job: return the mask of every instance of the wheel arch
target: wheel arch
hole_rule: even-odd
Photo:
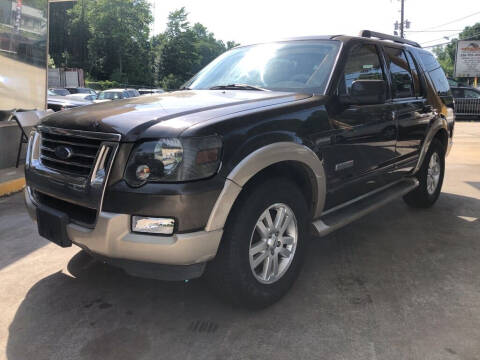
[[[447,120],[443,117],[438,117],[430,126],[420,150],[419,158],[416,166],[413,173],[418,172],[424,160],[433,139],[437,139],[441,142],[444,147],[445,153],[447,152],[448,144],[448,127]]]
[[[213,208],[205,228],[208,231],[223,229],[231,209],[243,189],[247,188],[263,178],[282,175],[285,170],[288,177],[297,183],[311,208],[313,218],[319,217],[324,207],[326,190],[326,180],[322,161],[318,157],[311,149],[303,145],[291,142],[278,142],[260,148],[251,153],[236,165],[227,177],[225,185]]]

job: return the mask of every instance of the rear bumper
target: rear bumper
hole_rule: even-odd
[[[190,265],[203,263],[215,257],[222,236],[223,230],[207,231],[200,231],[169,236],[145,235],[131,232],[131,216],[127,214],[120,214],[100,211],[95,228],[91,229],[73,223],[67,224],[67,234],[72,242],[82,248],[92,253],[108,259],[125,260],[154,264],[173,265]],[[36,220],[36,206],[27,187],[25,191],[25,202],[29,213],[33,220]]]

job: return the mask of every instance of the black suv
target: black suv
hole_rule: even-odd
[[[268,306],[285,294],[300,271],[310,234],[324,235],[401,196],[409,206],[428,208],[436,202],[442,187],[446,156],[450,150],[454,124],[451,93],[446,77],[434,57],[414,42],[364,30],[360,36],[319,36],[237,47],[220,56],[186,83],[181,91],[98,104],[47,116],[30,136],[26,169],[26,201],[30,214],[37,221],[40,235],[64,247],[75,244],[93,255],[134,275],[173,280],[191,279],[204,274],[214,290],[234,303],[253,308]]]

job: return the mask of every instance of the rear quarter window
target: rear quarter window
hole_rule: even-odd
[[[423,66],[423,67],[427,72],[437,68],[441,66],[440,65],[437,61],[432,53],[425,51],[418,51],[417,54]]]
[[[441,67],[439,67],[435,69],[428,72],[428,73],[433,84],[439,96],[446,96],[451,95],[450,87],[447,79]]]

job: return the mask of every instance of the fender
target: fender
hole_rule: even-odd
[[[227,177],[226,182],[222,191],[215,204],[205,228],[206,231],[212,231],[222,229],[225,225],[228,215],[243,187],[250,179],[260,171],[274,164],[285,161],[295,161],[304,164],[312,174],[316,183],[313,190],[315,201],[313,218],[319,218],[324,207],[326,191],[326,180],[323,163],[313,151],[306,146],[292,142],[278,142],[261,147],[251,153],[236,165]]]
[[[421,148],[418,161],[414,170],[413,169],[413,174],[417,173],[422,165],[427,153],[431,143],[433,139],[440,130],[443,129],[448,132],[448,127],[447,120],[443,116],[439,116],[433,121],[429,128],[424,141]]]

